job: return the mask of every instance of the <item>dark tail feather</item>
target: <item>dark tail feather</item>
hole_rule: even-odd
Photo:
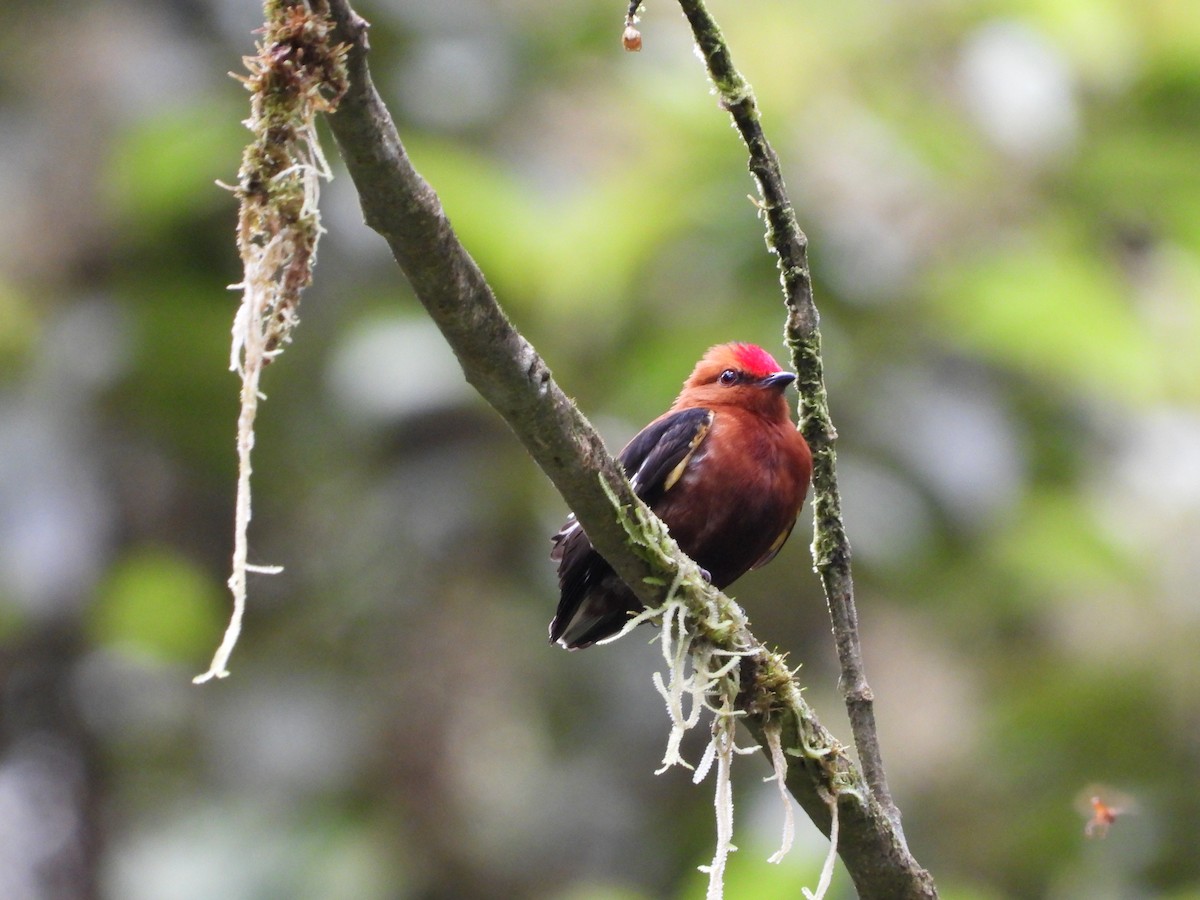
[[[550,640],[570,650],[583,649],[620,631],[633,613],[640,611],[643,607],[631,590],[620,580],[604,560],[593,552],[587,565],[559,573],[562,591],[556,614],[550,625],[549,632]]]
[[[642,610],[642,605],[603,558],[595,551],[573,514],[553,538],[552,560],[558,562],[560,599],[555,616],[549,627],[550,640],[568,649],[581,649],[621,631],[632,612]]]

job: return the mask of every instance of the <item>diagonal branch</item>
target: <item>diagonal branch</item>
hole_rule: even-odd
[[[390,115],[372,84],[367,64],[367,24],[345,0],[328,0],[327,7],[337,27],[337,39],[348,44],[349,88],[329,123],[359,194],[366,223],[385,238],[420,301],[454,351],[470,384],[501,414],[574,511],[595,547],[648,606],[659,606],[672,594],[693,609],[719,608],[734,626],[718,634],[703,633],[702,640],[747,657],[738,702],[750,731],[765,749],[775,745],[788,761],[785,785],[819,827],[830,833],[830,797],[838,804],[840,831],[839,852],[863,898],[935,898],[933,882],[909,854],[901,833],[873,796],[836,739],[817,722],[781,657],[768,652],[749,632],[737,606],[698,577],[679,578],[696,567],[665,536],[665,528],[636,497],[593,428],[554,381],[545,363],[507,318],[479,269],[456,237],[431,186],[413,169]]]
[[[625,551],[626,535],[600,485],[601,477],[625,507],[636,507],[639,502],[593,427],[553,380],[548,366],[507,318],[480,270],[456,236],[433,189],[412,166],[389,113],[371,82],[367,61],[367,23],[343,0],[330,2],[339,38],[352,46],[348,59],[351,86],[329,123],[358,192],[366,224],[384,237],[423,306],[442,332],[459,361],[469,383],[500,413],[586,526],[592,542],[643,600],[653,602],[655,594],[642,586],[651,569]]]

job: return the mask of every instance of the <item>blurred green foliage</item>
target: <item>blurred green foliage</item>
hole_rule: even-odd
[[[0,504],[0,782],[8,793],[0,835],[0,896],[84,897],[631,898],[700,896],[714,838],[710,787],[675,771],[655,778],[667,721],[650,683],[658,652],[640,639],[569,655],[544,643],[556,596],[547,540],[567,511],[503,425],[474,397],[360,213],[342,168],[322,196],[327,231],[294,346],[266,371],[257,445],[251,562],[283,564],[282,576],[253,578],[246,629],[226,682],[192,688],[222,631],[231,540],[237,381],[226,369],[237,269],[234,198],[213,183],[236,181],[247,96],[227,74],[252,47],[255,6],[222,1],[25,3],[0,38]],[[985,3],[748,0],[713,5],[760,105],[811,246],[869,677],[876,694],[885,757],[913,850],[951,899],[1200,897],[1194,842],[1200,812],[1200,388],[1200,5],[1172,0],[989,0]],[[712,98],[675,7],[659,1],[645,11],[641,54],[620,51],[622,3],[431,1],[368,5],[375,76],[413,156],[515,321],[615,447],[666,406],[705,347],[731,338],[759,342],[781,355],[782,305],[739,142]],[[789,651],[824,722],[846,739],[824,607],[800,528],[778,560],[735,586],[761,637]],[[730,900],[794,896],[815,885],[826,846],[807,822],[783,866],[768,865],[782,819],[765,760],[739,757]],[[1132,798],[1105,840],[1086,840],[1078,798],[1099,783]],[[832,895],[852,896],[840,868]]]
[[[148,655],[161,662],[186,662],[203,653],[210,641],[210,634],[221,625],[222,595],[205,573],[168,551],[151,548],[134,548],[125,558],[114,563],[97,589],[97,595],[88,611],[89,637],[99,645],[116,646],[116,651]]]

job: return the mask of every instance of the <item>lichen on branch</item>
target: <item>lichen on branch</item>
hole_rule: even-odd
[[[265,21],[255,55],[243,59],[249,75],[235,76],[251,94],[251,114],[244,122],[254,136],[245,148],[236,186],[230,187],[240,202],[237,243],[243,266],[243,281],[230,287],[243,293],[233,324],[230,367],[242,378],[241,405],[237,428],[238,476],[232,570],[228,583],[234,600],[230,623],[207,671],[193,679],[197,683],[228,676],[227,663],[239,636],[246,603],[246,580],[248,572],[277,573],[280,567],[249,565],[247,532],[251,516],[251,455],[263,367],[283,351],[297,322],[300,292],[311,283],[321,228],[318,205],[320,179],[331,177],[314,128],[317,115],[334,111],[348,87],[345,59],[347,46],[332,42],[332,26],[324,6],[285,0],[267,0],[264,4]]]
[[[866,787],[849,764],[841,745],[815,722],[783,657],[769,650],[751,635],[745,613],[737,603],[708,583],[698,565],[680,554],[664,523],[641,507],[624,507],[603,477],[600,484],[615,507],[636,553],[674,575],[668,586],[665,579],[646,579],[667,587],[664,601],[632,617],[622,630],[598,644],[619,640],[647,621],[660,625],[659,639],[667,675],[655,671],[652,681],[665,703],[671,726],[659,775],[676,765],[694,770],[694,783],[700,783],[716,763],[714,800],[717,838],[713,861],[700,869],[710,877],[705,900],[722,900],[727,856],[734,851],[732,765],[735,754],[755,752],[755,748],[739,748],[736,742],[738,720],[760,720],[784,808],[781,848],[769,860],[780,863],[793,844],[794,818],[787,783],[787,755],[803,759],[818,782],[817,792],[832,814],[831,850],[816,893],[805,892],[810,898],[821,898],[827,888],[837,847],[837,797],[846,796],[862,803]],[[708,711],[712,733],[701,761],[694,767],[680,754],[684,734],[699,725]],[[783,723],[785,711],[798,723],[795,738],[784,745]]]

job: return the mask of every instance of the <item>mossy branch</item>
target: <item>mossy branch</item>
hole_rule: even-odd
[[[345,0],[328,0],[339,40],[348,44],[349,88],[329,122],[360,198],[366,223],[385,238],[418,298],[455,353],[467,379],[504,418],[571,507],[597,549],[648,606],[648,616],[672,614],[690,648],[692,660],[714,660],[714,669],[692,670],[693,687],[712,677],[702,696],[732,697],[721,722],[740,717],[763,747],[788,760],[785,784],[817,824],[828,833],[832,822],[829,802],[837,803],[841,832],[839,852],[863,898],[936,897],[930,878],[910,857],[898,829],[871,793],[838,742],[817,722],[781,657],[766,650],[747,629],[739,607],[696,575],[695,564],[680,553],[661,524],[635,495],[594,429],[554,381],[546,364],[504,314],[486,280],[451,228],[435,192],[414,169],[387,110],[372,83],[367,62],[367,24]],[[733,752],[731,742],[717,752]]]
[[[723,108],[727,110],[749,153],[749,169],[758,186],[766,227],[766,243],[777,258],[787,311],[786,336],[798,378],[801,428],[813,454],[814,562],[826,595],[842,669],[841,684],[861,765],[873,795],[900,830],[900,817],[888,789],[875,726],[872,694],[864,672],[854,601],[850,547],[842,519],[836,469],[835,432],[831,419],[824,380],[819,323],[807,257],[807,238],[799,226],[783,180],[777,156],[765,136],[752,89],[733,64],[729,50],[719,27],[701,0],[679,0]]]

